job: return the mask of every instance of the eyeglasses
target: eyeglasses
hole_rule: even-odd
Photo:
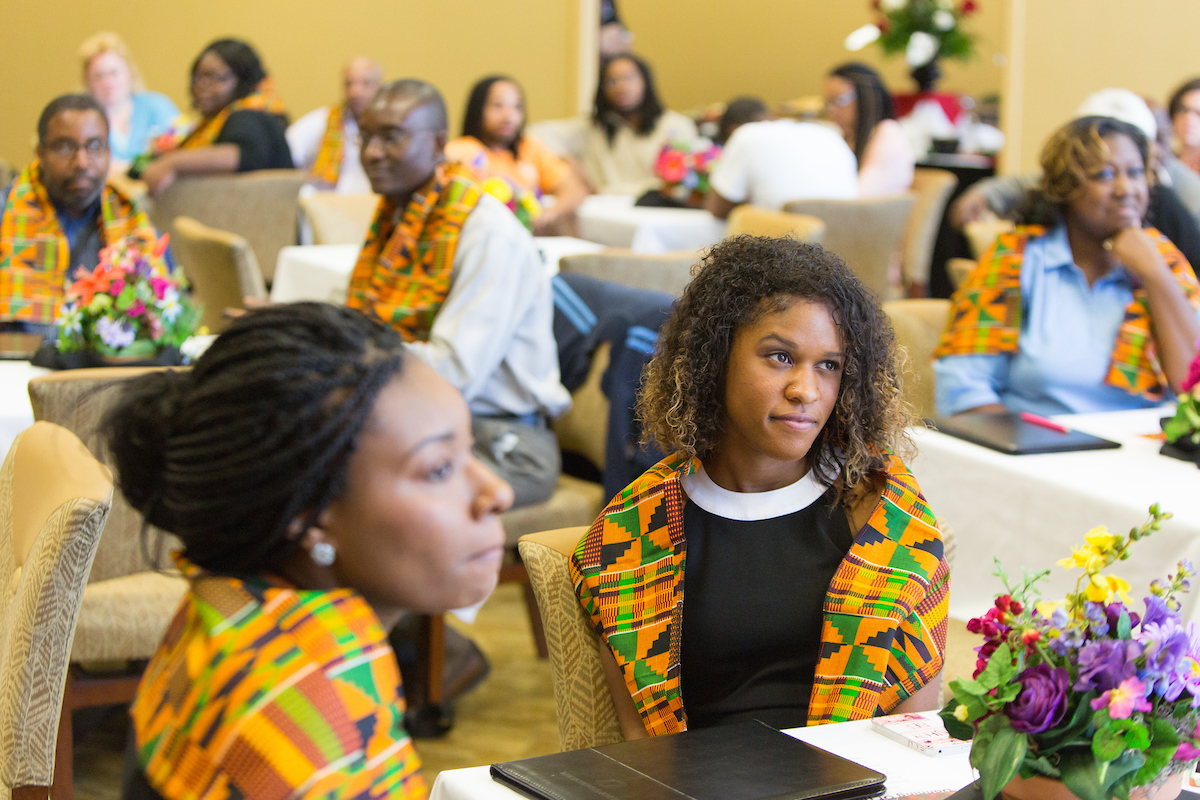
[[[87,156],[93,159],[101,157],[109,151],[109,145],[105,139],[97,138],[92,138],[81,144],[71,139],[58,139],[46,145],[45,149],[57,158],[64,160],[73,160],[81,149]]]
[[[851,89],[834,97],[825,99],[826,108],[830,107],[843,108],[854,102],[857,98],[857,94],[855,90]]]
[[[219,73],[215,72],[199,72],[193,73],[191,81],[193,85],[201,84],[212,85],[222,84],[235,79],[235,75],[231,70]]]
[[[356,138],[357,143],[361,150],[366,150],[374,140],[379,140],[385,149],[396,150],[407,143],[417,133],[433,130],[433,128],[425,127],[409,129],[396,127],[392,127],[377,131],[360,131]]]

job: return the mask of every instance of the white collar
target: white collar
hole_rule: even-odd
[[[771,519],[797,512],[806,508],[823,496],[828,489],[818,481],[812,468],[796,482],[778,489],[764,492],[734,492],[721,487],[711,480],[701,463],[695,471],[681,479],[683,488],[688,498],[703,510],[726,519],[738,521],[751,521]]]

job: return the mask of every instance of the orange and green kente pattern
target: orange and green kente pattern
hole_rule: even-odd
[[[909,470],[895,456],[889,456],[886,480],[869,517],[834,576],[824,601],[821,646],[809,708],[809,724],[841,722],[888,712],[941,673],[945,645],[949,574],[936,521]],[[686,555],[683,516],[686,499],[681,479],[695,470],[698,461],[678,453],[663,460],[615,497],[579,544],[570,561],[570,571],[585,614],[612,651],[648,733],[659,735],[687,730],[687,718],[681,691],[680,655]]]
[[[191,588],[144,675],[131,710],[139,762],[150,785],[166,800],[285,800],[289,798],[416,800],[425,797],[425,788],[411,740],[402,726],[405,708],[396,658],[376,617],[364,599],[352,590],[303,591],[270,579],[243,580],[206,574],[179,558]]]
[[[463,224],[482,196],[481,186],[468,169],[458,164],[438,165],[433,177],[412,195],[397,224],[395,220],[397,209],[387,197],[382,198],[351,277],[346,305],[375,315],[395,328],[408,342],[428,340],[434,319],[450,290],[454,257]]]
[[[39,324],[50,324],[56,321],[59,306],[64,297],[66,277],[70,268],[68,241],[60,226],[55,209],[41,180],[39,160],[34,160],[17,178],[11,189],[0,220],[0,321],[21,321]],[[127,238],[148,252],[156,246],[157,234],[150,220],[138,205],[109,183],[101,191],[101,214],[99,222],[105,245]]]
[[[1041,226],[1021,226],[1009,233],[1002,234],[955,293],[950,321],[934,354],[935,358],[960,355],[991,355],[1017,352],[1022,319],[1021,273],[1027,242],[1046,233]],[[1104,382],[1135,396],[1154,401],[1164,400],[1168,384],[1157,356],[1152,331],[1152,321],[1146,290],[1136,287],[1116,338],[1110,364]],[[1149,228],[1145,231],[1155,239],[1158,250],[1194,309],[1200,308],[1200,288],[1192,267],[1168,238],[1155,229]]]
[[[316,182],[332,188],[336,186],[340,177],[342,161],[344,154],[344,124],[345,106],[339,105],[331,108],[317,154],[310,170],[310,178]]]

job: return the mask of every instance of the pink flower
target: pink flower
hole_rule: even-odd
[[[127,312],[129,316],[135,318],[140,316],[144,313],[146,308],[144,304],[141,300],[137,300],[128,310]]]
[[[688,164],[684,153],[668,146],[663,149],[658,158],[656,166],[656,173],[667,183],[675,184],[681,182],[688,172]]]
[[[1191,363],[1189,369],[1188,374],[1182,385],[1183,392],[1188,392],[1195,386],[1200,383],[1200,353],[1198,353]]]
[[[119,278],[112,282],[109,288],[108,293],[114,298],[119,296],[125,285],[124,278]]]
[[[156,299],[161,300],[163,299],[166,291],[170,286],[170,281],[164,278],[158,277],[152,277],[150,280],[151,287]]]
[[[1095,711],[1106,707],[1111,718],[1116,719],[1127,719],[1134,711],[1147,712],[1151,710],[1151,705],[1145,698],[1145,685],[1137,677],[1130,677],[1119,684],[1116,688],[1105,691],[1101,697],[1091,701],[1091,706]]]
[[[1200,749],[1193,744],[1185,741],[1180,743],[1173,757],[1175,760],[1190,761],[1194,761],[1200,758]]]

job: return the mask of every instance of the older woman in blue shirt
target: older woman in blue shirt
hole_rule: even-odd
[[[103,32],[91,37],[82,44],[80,50],[85,84],[88,90],[104,108],[109,121],[109,145],[113,170],[123,172],[134,158],[148,150],[151,137],[164,132],[181,115],[174,102],[161,93],[145,90],[137,67],[128,48],[122,39],[114,33]]]
[[[1168,239],[1154,229],[1142,227],[1148,201],[1149,142],[1138,128],[1109,117],[1084,117],[1067,124],[1052,137],[1042,152],[1043,183],[1030,199],[1024,217],[1029,223],[1000,238],[956,293],[951,322],[936,353],[937,401],[939,414],[1012,410],[1045,415],[1119,410],[1155,406],[1180,387],[1200,337],[1200,287],[1191,266]]]

